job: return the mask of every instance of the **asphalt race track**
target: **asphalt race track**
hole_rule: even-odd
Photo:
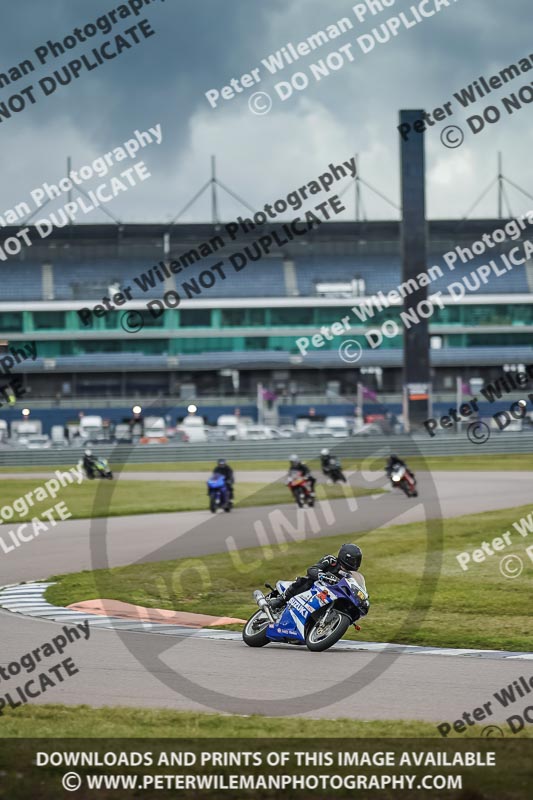
[[[528,660],[382,653],[335,651],[313,655],[305,649],[271,645],[261,650],[250,649],[242,643],[191,636],[182,638],[92,629],[89,641],[72,644],[68,650],[81,672],[42,696],[42,702],[163,707],[184,710],[218,710],[243,714],[262,713],[370,719],[422,719],[437,722],[453,720],[490,699],[493,692],[527,672]],[[64,522],[0,559],[0,585],[47,578],[53,574],[140,562],[199,555],[258,545],[258,529],[271,533],[276,514],[294,527],[294,537],[346,533],[430,518],[446,517],[527,504],[531,502],[531,476],[527,472],[489,473],[419,473],[420,498],[412,501],[397,493],[364,498],[339,500],[300,511],[291,506],[248,508],[213,517],[206,511]],[[61,625],[1,611],[3,641],[2,664],[6,664],[57,635]],[[487,724],[505,719],[506,711],[495,709]],[[291,576],[265,575],[265,580]],[[439,489],[433,498],[432,480]],[[492,479],[497,490],[487,491]],[[424,506],[419,500],[430,497]]]
[[[0,559],[0,586],[20,581],[45,579],[54,574],[129,564],[139,561],[151,561],[190,556],[198,556],[226,550],[229,536],[240,548],[260,545],[256,531],[257,523],[261,522],[267,532],[272,529],[271,519],[276,517],[278,506],[238,509],[228,515],[220,513],[214,517],[207,511],[141,515],[92,520],[69,520],[58,524],[37,538]],[[527,504],[531,499],[531,478],[528,472],[511,472],[497,475],[497,492],[487,492],[487,482],[495,479],[493,473],[418,473],[420,498],[409,500],[399,492],[339,500],[318,504],[315,511],[307,509],[298,511],[292,504],[280,507],[286,519],[306,537],[332,535],[370,530],[382,526],[400,524],[431,518],[448,517]],[[102,493],[112,490],[112,482],[102,482]],[[383,486],[382,476],[374,486]],[[0,535],[8,526],[0,526]],[[425,497],[429,497],[425,504],[420,503]],[[435,496],[433,484],[438,488]]]

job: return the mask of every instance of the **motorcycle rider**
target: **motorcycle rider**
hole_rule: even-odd
[[[213,472],[214,475],[222,475],[225,479],[229,494],[230,499],[233,499],[234,494],[233,490],[234,482],[235,482],[233,470],[224,458],[219,458]]]
[[[84,452],[83,462],[83,466],[85,470],[88,477],[92,477],[94,475],[96,458],[93,455],[91,449],[86,449]]]
[[[335,455],[331,453],[327,447],[321,450],[320,456],[322,471],[327,478],[327,483],[332,485],[333,481],[330,475],[333,469],[333,465],[336,461],[336,465],[339,471],[339,479],[346,482],[346,479],[341,471],[340,465]]]
[[[298,471],[306,478],[309,483],[311,488],[310,491],[312,497],[315,497],[315,490],[316,478],[313,477],[309,468],[305,463],[300,460],[297,454],[290,455],[289,464],[289,472],[294,471]],[[295,496],[295,489],[291,490]]]
[[[395,454],[390,454],[385,470],[387,475],[390,480],[392,472],[397,466],[404,467],[410,476],[414,479],[414,475],[410,469],[408,468],[406,463]]]
[[[270,607],[276,610],[284,607],[289,599],[309,590],[317,579],[320,573],[330,573],[341,578],[343,573],[358,573],[362,560],[362,551],[356,544],[343,544],[337,556],[327,555],[307,569],[307,577],[298,577],[282,594],[270,600]]]
[[[336,457],[331,454],[329,448],[325,448],[321,450],[320,456],[321,466],[323,472],[326,476],[330,470],[331,461]]]

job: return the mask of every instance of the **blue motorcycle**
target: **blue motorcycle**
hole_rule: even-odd
[[[222,508],[225,512],[231,512],[232,503],[229,490],[224,476],[219,474],[213,474],[207,482],[210,508],[211,513],[216,513],[218,508]]]
[[[271,642],[280,642],[298,645],[306,645],[309,650],[317,652],[326,650],[342,638],[352,623],[358,631],[357,621],[369,612],[369,600],[363,576],[357,573],[357,581],[350,572],[337,576],[328,573],[321,573],[310,590],[288,600],[287,605],[278,611],[271,608],[268,600],[280,595],[291,583],[279,581],[275,589],[268,584],[264,584],[272,591],[266,596],[258,590],[253,594],[259,608],[246,623],[243,632],[244,643],[252,647],[261,647]]]

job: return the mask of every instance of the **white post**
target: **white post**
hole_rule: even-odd
[[[407,385],[403,385],[403,394],[402,401],[403,407],[404,429],[404,433],[410,433],[409,406],[408,395],[409,389]]]
[[[462,403],[462,377],[456,377],[456,405],[457,413]],[[457,433],[460,431],[461,423],[456,421],[455,429]]]
[[[357,402],[356,404],[358,416],[362,426],[364,424],[363,405],[363,385],[360,381],[357,384]]]

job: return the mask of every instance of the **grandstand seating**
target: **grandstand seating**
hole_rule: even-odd
[[[381,290],[387,291],[397,286],[400,281],[401,268],[399,259],[372,255],[360,260],[344,256],[338,257],[319,257],[299,259],[296,263],[297,284],[300,295],[305,296],[316,296],[316,284],[325,281],[349,281],[355,278],[361,278],[365,281],[366,295],[374,294]]]
[[[143,261],[110,259],[96,263],[86,262],[82,264],[68,263],[55,263],[53,270],[55,300],[96,300],[107,294],[110,285],[115,281],[122,286],[132,286],[135,295],[150,297],[159,297],[165,290],[165,284],[157,282],[155,287],[149,289],[143,294],[139,289],[135,290],[133,279],[151,267]]]
[[[135,286],[133,279],[150,268],[151,264],[140,260],[113,259],[80,263],[64,261],[53,264],[53,297],[43,297],[42,265],[35,263],[22,262],[0,265],[2,300],[97,300],[108,293],[108,288],[115,280],[122,286],[133,286],[133,298],[160,297],[170,286],[159,282],[145,293]],[[400,257],[370,255],[364,259],[343,256],[302,258],[295,261],[296,287],[298,293],[290,296],[315,297],[317,284],[323,282],[348,282],[355,278],[363,278],[367,296],[381,291],[385,293],[397,287],[402,282]],[[258,262],[252,262],[236,274],[228,264],[226,268],[227,280],[220,280],[208,291],[211,298],[254,297],[272,297],[287,296],[287,290],[283,263],[280,259],[268,258]],[[493,274],[480,290],[481,294],[527,293],[531,291],[525,266],[517,266],[500,278]],[[430,284],[430,291],[445,291],[451,280],[459,280],[487,261],[487,257],[479,257],[466,264],[458,263],[452,273],[438,256],[430,257],[427,265],[441,264],[444,275]],[[188,268],[175,278],[176,284],[193,278],[211,263],[207,262]]]
[[[0,265],[0,299],[4,301],[26,301],[43,299],[41,265],[24,262],[4,264]]]
[[[401,231],[397,222],[336,223],[324,226],[305,239],[297,239],[237,271],[230,262],[231,254],[253,246],[247,240],[225,241],[215,247],[197,245],[213,241],[222,227],[213,224],[168,226],[75,226],[62,230],[0,266],[0,333],[5,347],[25,341],[36,341],[39,355],[16,366],[13,371],[28,376],[31,398],[66,395],[122,396],[129,399],[132,392],[173,394],[180,384],[200,393],[224,394],[235,381],[235,370],[246,373],[241,386],[282,386],[287,394],[293,394],[291,386],[324,389],[330,382],[346,397],[353,395],[359,369],[383,371],[383,384],[401,391],[403,356],[401,336],[384,338],[381,347],[365,346],[356,367],[337,356],[340,338],[312,344],[304,357],[296,342],[299,336],[311,337],[351,312],[352,329],[346,332],[366,346],[359,323],[361,317],[349,308],[361,304],[361,299],[396,290],[402,284]],[[533,261],[498,275],[490,273],[487,284],[465,286],[464,280],[492,259],[498,262],[498,251],[493,249],[465,264],[458,260],[453,271],[444,263],[442,254],[459,245],[468,248],[498,222],[477,220],[459,224],[453,221],[428,222],[430,249],[425,270],[439,264],[443,274],[428,285],[428,294],[447,294],[450,283],[460,281],[469,297],[437,309],[430,320],[432,381],[439,389],[453,391],[456,376],[490,379],[503,365],[533,364]],[[157,318],[144,304],[174,288],[183,300],[188,298],[182,286],[197,280],[201,291],[188,296],[206,301],[202,308],[192,302]],[[135,308],[95,314],[89,326],[75,312],[102,303],[102,298],[131,286]],[[163,257],[186,260],[194,251],[208,254],[199,261],[161,280],[156,271]],[[401,309],[396,302],[366,323],[369,328],[397,320],[401,334]],[[218,276],[214,284],[198,278],[221,260],[226,278]],[[152,269],[155,285],[143,293],[134,280]]]
[[[209,297],[225,298],[244,297],[280,297],[286,294],[285,282],[283,268],[283,262],[279,259],[268,259],[250,263],[237,274],[231,266],[225,267],[226,280],[218,281],[209,292]],[[176,279],[178,284],[202,271],[197,267],[180,274]],[[210,265],[206,260],[204,269]]]
[[[492,271],[485,285],[482,281],[479,290],[475,289],[477,285],[475,277],[469,279],[468,285],[464,283],[467,295],[478,290],[480,294],[501,294],[530,293],[525,265],[513,266],[513,270],[499,276]],[[505,268],[495,255],[489,258],[485,255],[473,259],[464,265],[461,261],[457,262],[453,271],[439,258],[428,261],[432,265],[439,265],[444,273],[442,277],[432,282],[427,291],[434,292],[439,291],[446,292],[450,282],[459,281],[464,277],[468,278],[470,274],[481,266],[490,262],[491,258],[495,259],[499,272]]]

